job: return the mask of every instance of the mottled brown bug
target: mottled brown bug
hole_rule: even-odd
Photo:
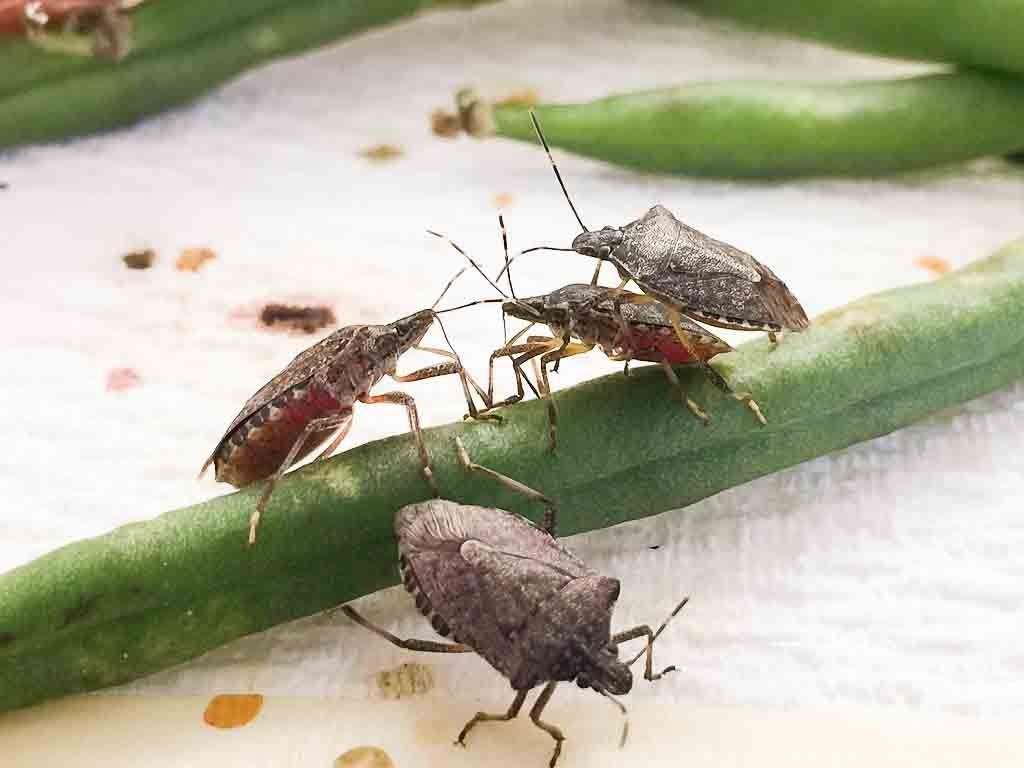
[[[534,127],[548,157],[564,195],[583,232],[577,235],[569,249],[555,248],[551,250],[570,250],[599,260],[591,283],[596,284],[603,261],[609,261],[617,268],[621,281],[618,292],[632,279],[649,298],[631,297],[632,301],[656,300],[664,304],[673,318],[685,314],[712,325],[729,329],[767,331],[771,339],[784,330],[800,331],[808,327],[808,319],[802,307],[783,281],[751,255],[727,243],[715,239],[681,222],[665,207],[656,204],[642,217],[622,227],[606,227],[592,232],[584,225],[570,198],[535,115],[531,112]],[[685,334],[679,333],[680,344],[687,345]],[[543,246],[523,252],[550,248]]]
[[[455,643],[400,638],[374,624],[346,605],[342,609],[351,619],[400,648],[417,651],[452,653],[476,652],[509,680],[517,695],[504,714],[477,713],[461,730],[455,743],[465,746],[465,738],[479,722],[511,720],[518,715],[530,690],[544,686],[529,713],[532,722],[556,740],[549,766],[556,765],[565,738],[559,728],[540,719],[559,682],[575,681],[581,688],[591,688],[609,698],[625,716],[625,707],[613,697],[630,692],[633,681],[630,665],[645,655],[644,679],[656,680],[676,667],[653,672],[653,643],[689,598],[682,600],[656,632],[646,625],[611,634],[611,616],[621,588],[618,580],[597,573],[554,539],[555,509],[544,495],[492,470],[472,463],[461,442],[456,439],[460,460],[468,470],[480,472],[547,505],[543,529],[514,513],[439,499],[405,506],[394,517],[401,576],[417,607],[440,635],[451,637]],[[618,659],[618,644],[646,637],[645,647],[627,663]]]
[[[437,496],[426,447],[423,443],[415,401],[410,395],[397,391],[374,395],[369,391],[386,375],[399,382],[409,382],[451,374],[459,375],[471,414],[478,414],[468,386],[482,391],[466,373],[454,352],[419,345],[439,314],[434,308],[464,269],[450,280],[433,306],[384,325],[353,325],[341,328],[299,354],[282,371],[250,397],[216,445],[200,471],[200,476],[213,463],[216,479],[241,488],[260,480],[268,481],[251,516],[248,540],[252,546],[260,517],[278,479],[293,465],[335,435],[316,460],[328,457],[344,439],[350,427],[355,403],[393,403],[407,409],[410,428],[421,458],[425,478]],[[399,358],[412,348],[444,356],[449,360],[402,375],[396,372]]]
[[[505,255],[504,273],[508,276],[511,299],[493,282],[484,276],[504,299],[502,313],[531,323],[490,355],[485,412],[519,401],[525,396],[524,382],[530,383],[521,368],[526,362],[539,359],[540,396],[547,402],[549,429],[549,450],[554,451],[557,444],[557,410],[548,377],[548,365],[557,366],[562,359],[599,348],[609,359],[625,363],[626,372],[631,361],[653,362],[661,365],[675,393],[704,424],[710,423],[710,417],[686,392],[672,366],[697,364],[718,389],[747,404],[761,424],[767,423],[758,405],[749,393],[735,393],[726,380],[706,362],[716,355],[731,351],[732,347],[714,334],[685,317],[679,317],[677,325],[690,343],[682,346],[668,309],[660,303],[636,303],[629,301],[633,294],[623,291],[621,307],[605,288],[584,284],[570,284],[545,295],[523,298],[516,297],[512,284],[506,232],[503,217],[499,217]],[[512,357],[517,392],[499,402],[494,402],[494,365],[497,358]],[[537,323],[547,324],[552,336],[528,336],[525,342],[518,341]],[[457,243],[444,238],[475,267],[480,268]]]

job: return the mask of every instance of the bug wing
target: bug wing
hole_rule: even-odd
[[[305,383],[340,354],[344,348],[351,343],[356,332],[366,326],[349,326],[338,330],[301,352],[281,371],[250,397],[227,428],[204,464],[200,474],[213,462],[215,456],[223,443],[238,426],[261,408],[286,392]]]
[[[713,238],[684,224],[663,206],[654,206],[639,220],[626,226],[624,266],[638,284],[650,294],[671,304],[681,305],[722,317],[800,330],[809,324],[804,310],[785,284],[769,269],[741,249]]]
[[[516,660],[515,635],[543,603],[575,579],[593,572],[546,533],[517,515],[504,511],[437,500],[404,508],[396,520],[396,529],[403,555],[432,611],[450,627],[454,639],[471,646],[501,672],[510,675]]]

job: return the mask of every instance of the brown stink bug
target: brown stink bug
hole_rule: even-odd
[[[707,425],[711,418],[686,392],[672,366],[697,364],[717,388],[746,404],[761,424],[767,423],[757,403],[749,393],[736,393],[719,373],[706,362],[716,355],[731,351],[732,347],[714,334],[681,315],[674,326],[668,309],[659,302],[637,303],[631,301],[634,295],[623,291],[616,301],[605,288],[587,284],[570,284],[544,295],[524,298],[516,297],[512,284],[506,232],[503,217],[499,216],[506,262],[502,271],[507,274],[512,298],[508,297],[493,281],[483,275],[503,297],[502,313],[531,323],[490,355],[487,393],[484,399],[487,411],[519,401],[525,396],[523,382],[530,382],[521,368],[527,361],[539,359],[540,394],[548,404],[549,450],[556,449],[557,412],[548,377],[548,365],[557,365],[563,359],[599,348],[609,359],[625,363],[627,374],[630,361],[654,362],[661,365],[675,394]],[[512,357],[517,393],[499,402],[494,402],[494,363],[497,358]],[[525,342],[518,341],[537,323],[546,324],[551,332],[551,336],[528,336]],[[479,271],[479,267],[457,243],[444,238]],[[686,335],[687,346],[679,342],[678,331]]]
[[[784,330],[803,331],[809,323],[803,308],[783,281],[751,255],[727,243],[715,239],[681,222],[665,207],[656,204],[642,217],[622,227],[606,226],[599,230],[588,230],[572,203],[535,115],[531,112],[534,127],[551,163],[564,195],[582,230],[568,249],[599,260],[591,283],[596,285],[602,262],[609,261],[617,268],[621,281],[619,291],[632,279],[648,296],[663,303],[674,316],[685,314],[712,325],[729,329],[767,331],[772,340]],[[686,345],[685,334],[679,333],[680,343]],[[544,246],[527,250],[549,249]]]
[[[494,471],[472,463],[461,442],[455,438],[461,462],[469,470],[480,472],[547,505],[545,527],[538,527],[516,513],[436,499],[407,506],[397,512],[394,523],[403,585],[415,598],[417,608],[440,635],[453,638],[454,643],[401,638],[370,622],[349,606],[341,608],[351,619],[400,648],[417,651],[452,653],[475,652],[507,678],[516,694],[507,712],[500,714],[477,713],[461,730],[455,743],[463,746],[470,731],[480,722],[512,720],[520,711],[530,690],[544,686],[530,711],[530,720],[556,740],[549,766],[556,765],[565,737],[558,727],[540,719],[559,682],[575,682],[582,688],[590,688],[609,698],[625,714],[625,707],[613,697],[629,693],[634,680],[629,666],[645,655],[644,679],[654,681],[676,668],[671,666],[655,674],[653,667],[653,643],[688,600],[684,598],[655,632],[647,624],[613,634],[610,629],[612,613],[620,592],[619,580],[596,573],[553,537],[554,508],[544,495]],[[637,638],[646,638],[645,647],[626,663],[618,658],[618,645]],[[624,726],[621,744],[628,733]]]
[[[296,356],[288,365],[249,399],[228,427],[199,472],[200,476],[213,463],[216,479],[241,488],[260,480],[268,480],[251,516],[248,540],[252,546],[260,517],[278,479],[294,464],[335,435],[316,460],[328,457],[344,439],[350,427],[355,403],[393,403],[407,409],[410,428],[421,458],[424,476],[437,496],[426,447],[423,443],[415,401],[410,395],[397,391],[374,395],[369,391],[386,375],[401,383],[452,374],[459,375],[471,414],[478,415],[468,385],[482,392],[465,371],[454,352],[419,345],[439,314],[434,308],[465,268],[450,280],[433,306],[384,325],[351,325],[337,330]],[[403,375],[396,373],[399,358],[412,348],[444,356],[449,360]]]

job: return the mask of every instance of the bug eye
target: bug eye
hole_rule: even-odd
[[[604,258],[608,256],[611,252],[611,248],[606,245],[602,245],[598,250],[598,254],[597,254],[599,258]]]

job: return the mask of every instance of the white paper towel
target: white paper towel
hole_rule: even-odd
[[[256,331],[231,314],[269,299],[316,298],[332,303],[341,323],[386,321],[425,305],[460,264],[456,254],[423,233],[428,226],[447,232],[482,260],[499,261],[495,195],[502,195],[514,248],[569,241],[576,228],[541,152],[527,143],[435,139],[427,116],[467,83],[494,94],[531,86],[546,100],[573,100],[700,79],[876,77],[921,72],[924,67],[841,53],[701,20],[675,8],[638,2],[511,0],[469,11],[433,13],[328,49],[259,69],[186,108],[109,135],[0,156],[5,267],[0,292],[7,449],[0,456],[0,571],[68,542],[230,490],[194,474],[242,402],[311,340]],[[878,704],[966,714],[1018,714],[1024,711],[1024,518],[1022,510],[1024,387],[1018,385],[947,412],[923,424],[742,486],[678,512],[574,539],[571,544],[590,564],[624,581],[616,625],[659,621],[683,593],[694,599],[659,643],[658,657],[684,670],[654,685],[638,685],[631,697],[717,704]],[[872,291],[931,278],[914,260],[929,255],[959,267],[1024,232],[1024,172],[989,163],[886,180],[819,180],[745,184],[643,176],[559,152],[560,166],[589,225],[623,224],[659,201],[690,223],[752,252],[782,275],[812,315]],[[211,693],[229,689],[306,696],[371,692],[374,674],[410,658],[342,619],[319,617],[246,638],[201,659],[123,689],[124,693]],[[503,708],[508,685],[475,657],[432,658],[438,693]],[[519,290],[539,292],[590,276],[591,261],[569,255],[521,259],[516,272]],[[501,334],[496,311],[452,321],[452,338],[479,375]],[[363,601],[366,613],[403,635],[430,635],[406,596],[393,590]],[[444,423],[464,412],[457,386],[444,379],[410,385],[426,424]],[[347,447],[407,428],[401,408],[359,407]],[[559,386],[615,369],[596,353],[562,365]],[[197,275],[172,268],[180,248],[211,246],[219,256]],[[144,245],[156,248],[158,261],[148,272],[128,272],[118,257]],[[107,373],[118,366],[136,369],[142,385],[120,393],[104,392]],[[383,142],[400,145],[406,153],[391,163],[371,164],[356,151]],[[453,298],[482,296],[483,288],[467,276]]]

